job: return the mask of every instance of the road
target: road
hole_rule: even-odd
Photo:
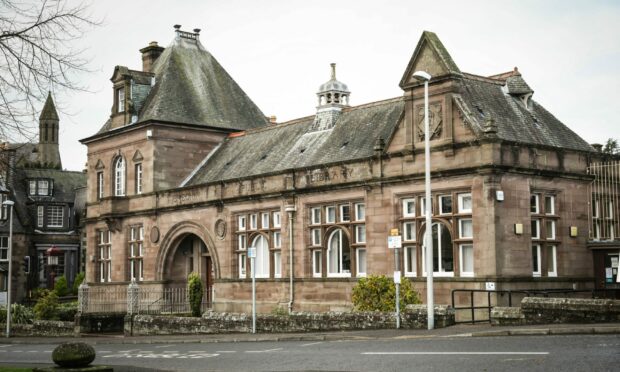
[[[95,364],[140,367],[145,370],[208,371],[401,371],[405,370],[430,371],[617,371],[620,365],[620,335],[560,335],[551,336],[471,337],[402,338],[383,340],[360,340],[307,342],[297,341],[263,342],[156,344],[107,344],[95,345],[97,356]],[[55,345],[0,344],[0,365],[33,365],[51,362],[51,353]],[[132,368],[116,368],[127,372]]]

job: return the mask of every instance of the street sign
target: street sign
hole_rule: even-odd
[[[401,282],[401,272],[399,271],[394,271],[394,283],[396,284],[400,284]]]
[[[396,236],[400,235],[399,230],[398,228],[394,228],[390,230],[390,236]]]
[[[389,236],[388,239],[388,247],[389,249],[400,248],[402,247],[402,240],[400,235],[396,236]]]
[[[248,250],[248,257],[251,258],[256,258],[256,248],[254,247],[249,247]]]

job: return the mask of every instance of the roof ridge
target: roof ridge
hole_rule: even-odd
[[[503,85],[505,84],[505,80],[498,79],[491,77],[487,77],[470,73],[463,72],[463,77],[467,79],[473,80],[490,83],[498,85]]]

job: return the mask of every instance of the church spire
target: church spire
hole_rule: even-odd
[[[62,168],[58,145],[59,139],[59,119],[52,96],[50,91],[47,98],[39,118],[39,142],[38,146],[39,158],[39,163],[42,168]]]

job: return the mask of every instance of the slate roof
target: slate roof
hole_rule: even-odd
[[[51,92],[49,92],[46,101],[42,110],[39,118],[40,120],[44,119],[51,120],[59,120],[59,119],[51,94]]]
[[[378,138],[382,138],[387,142],[392,136],[397,127],[404,110],[404,102],[401,97],[366,105],[344,109],[332,130],[312,131],[313,116],[286,123],[275,125],[262,129],[248,131],[243,135],[230,137],[216,150],[207,159],[197,170],[185,185],[194,185],[217,181],[228,180],[284,171],[297,168],[312,167],[367,158],[373,155],[373,147]]]
[[[178,36],[156,61],[153,70],[157,81],[152,89],[139,115],[138,122],[153,120],[217,127],[226,129],[243,130],[260,127],[267,124],[266,117],[218,62],[198,41]]]
[[[520,98],[510,94],[504,86],[505,82],[499,79],[487,79],[465,74],[462,81],[463,87],[461,94],[462,102],[457,101],[457,105],[466,105],[460,109],[470,112],[470,124],[478,134],[482,133],[484,124],[489,119],[493,119],[497,127],[497,136],[501,139],[525,144],[540,145],[590,152],[596,151],[585,141],[534,100],[530,100],[528,108]]]

